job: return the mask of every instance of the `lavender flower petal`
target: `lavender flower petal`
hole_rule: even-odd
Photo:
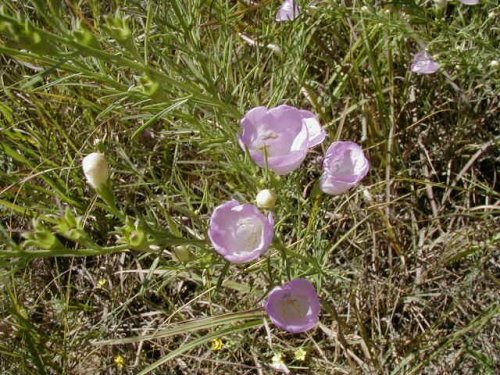
[[[300,112],[305,123],[307,127],[309,139],[309,147],[313,147],[323,142],[326,136],[326,133],[319,122],[316,116],[312,112],[304,110],[301,110]]]
[[[366,175],[370,169],[370,165],[363,152],[360,146],[353,142],[347,141],[338,141],[331,144],[326,153],[323,164],[324,172],[320,179],[320,187],[323,192],[333,195],[342,194],[357,185]]]
[[[434,73],[438,70],[440,66],[432,57],[427,51],[422,51],[415,54],[413,61],[411,65],[411,71],[418,74],[430,74]]]
[[[299,6],[295,0],[285,0],[280,7],[278,11],[275,19],[279,22],[284,22],[293,20],[299,16],[301,11],[300,7]]]

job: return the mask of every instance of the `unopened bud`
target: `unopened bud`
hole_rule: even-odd
[[[93,35],[90,31],[83,27],[74,31],[73,30],[73,35],[74,41],[85,46],[85,47],[89,47],[95,49],[101,49],[100,43],[99,42],[95,35]]]
[[[364,190],[363,188],[363,197],[367,203],[373,203],[373,197],[369,190],[365,188]]]
[[[82,162],[83,171],[89,184],[95,189],[102,187],[108,181],[109,175],[109,168],[104,154],[100,153],[91,153],[84,158]]]
[[[268,48],[274,52],[280,54],[281,54],[282,50],[281,47],[276,44],[268,44],[267,47]]]
[[[260,208],[269,209],[274,209],[277,198],[276,194],[271,190],[267,189],[264,189],[259,192],[256,197],[256,202],[258,207]]]
[[[173,254],[175,259],[179,261],[184,263],[189,261],[191,258],[191,254],[187,246],[179,245],[181,246],[176,246],[173,250]]]
[[[129,244],[132,248],[140,250],[149,248],[148,247],[148,241],[146,233],[142,230],[140,229],[133,230],[129,237]]]
[[[440,9],[444,9],[447,5],[447,0],[434,0],[434,2],[437,8]]]

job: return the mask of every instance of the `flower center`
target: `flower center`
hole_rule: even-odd
[[[234,236],[236,241],[238,245],[238,251],[235,253],[244,253],[253,251],[260,246],[262,237],[263,227],[263,223],[259,220],[254,219],[250,218],[242,218],[237,221]]]
[[[307,315],[309,311],[309,305],[307,299],[299,298],[295,296],[286,295],[282,300],[281,309],[281,314],[286,320],[290,322],[299,321],[303,320]]]
[[[342,157],[332,163],[330,170],[330,173],[334,175],[346,176],[350,176],[355,175],[360,173],[363,167],[363,156],[357,152],[352,150],[346,150],[342,156]]]
[[[259,150],[263,153],[266,153],[268,157],[272,156],[273,152],[273,142],[274,142],[279,138],[279,134],[271,130],[266,130],[258,134],[257,138],[255,142],[255,148]]]

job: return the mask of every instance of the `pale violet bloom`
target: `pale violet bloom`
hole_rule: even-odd
[[[479,2],[479,0],[459,0],[462,4],[469,5],[477,5]]]
[[[95,152],[88,155],[82,160],[82,167],[86,178],[88,183],[95,189],[97,189],[105,185],[108,180],[109,176],[109,169],[107,161],[104,154]]]
[[[434,73],[438,70],[440,66],[432,57],[427,51],[421,51],[414,55],[413,61],[411,65],[411,71],[418,74],[430,74]]]
[[[274,236],[273,227],[274,222],[271,213],[266,217],[253,204],[240,204],[236,199],[225,203],[217,207],[214,211],[211,216],[208,234],[210,240],[215,250],[227,260],[234,263],[244,263],[252,261],[267,251],[272,242]]]
[[[313,285],[307,279],[300,278],[291,281],[279,287],[275,287],[270,293],[264,306],[267,313],[274,324],[280,328],[292,333],[301,333],[313,328],[319,323],[320,303],[318,295]]]
[[[299,6],[295,0],[285,0],[280,7],[276,15],[276,21],[281,22],[293,20],[299,16],[301,11],[300,7]]]
[[[324,171],[320,181],[320,187],[322,191],[328,194],[335,195],[344,193],[358,184],[367,174],[370,168],[369,162],[366,158],[361,147],[356,143],[348,141],[336,141],[327,150],[323,164]]]
[[[286,105],[281,105],[270,109],[262,106],[256,107],[246,113],[241,122],[242,133],[239,138],[240,145],[243,149],[247,148],[253,160],[259,165],[263,167],[267,166],[279,175],[285,175],[298,168],[305,158],[309,148],[313,147],[323,142],[326,134],[315,115],[311,112]]]

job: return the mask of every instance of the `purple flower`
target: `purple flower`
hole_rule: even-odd
[[[280,328],[292,333],[297,333],[304,332],[314,327],[319,322],[320,302],[317,293],[314,287],[308,280],[302,278],[293,280],[280,287],[275,287],[270,293],[264,307],[269,316],[274,324]]]
[[[440,66],[432,57],[427,51],[421,51],[414,55],[413,61],[411,65],[411,71],[418,74],[430,74],[434,73],[438,70]]]
[[[320,180],[320,187],[323,192],[334,195],[341,194],[347,191],[358,184],[366,175],[370,169],[370,165],[363,152],[360,146],[353,142],[347,141],[338,141],[331,144],[326,153],[323,164],[324,172]]]
[[[469,5],[477,5],[479,2],[479,0],[459,0],[462,4]]]
[[[279,175],[284,175],[298,168],[305,158],[309,148],[313,147],[323,142],[326,135],[317,119],[313,113],[286,105],[282,105],[269,109],[262,106],[254,108],[247,113],[241,121],[242,133],[239,139],[240,144],[243,149],[247,147],[253,160],[262,167],[266,166],[266,160],[269,168]]]
[[[301,10],[299,6],[295,0],[285,0],[279,9],[276,15],[276,21],[280,22],[293,20],[300,15]]]
[[[254,205],[248,204],[240,204],[236,199],[225,203],[217,207],[212,214],[208,234],[210,240],[216,251],[229,261],[235,263],[244,263],[249,262],[257,258],[266,251],[271,244],[274,235],[273,230],[273,226],[274,222],[271,214],[267,217],[262,214]]]

